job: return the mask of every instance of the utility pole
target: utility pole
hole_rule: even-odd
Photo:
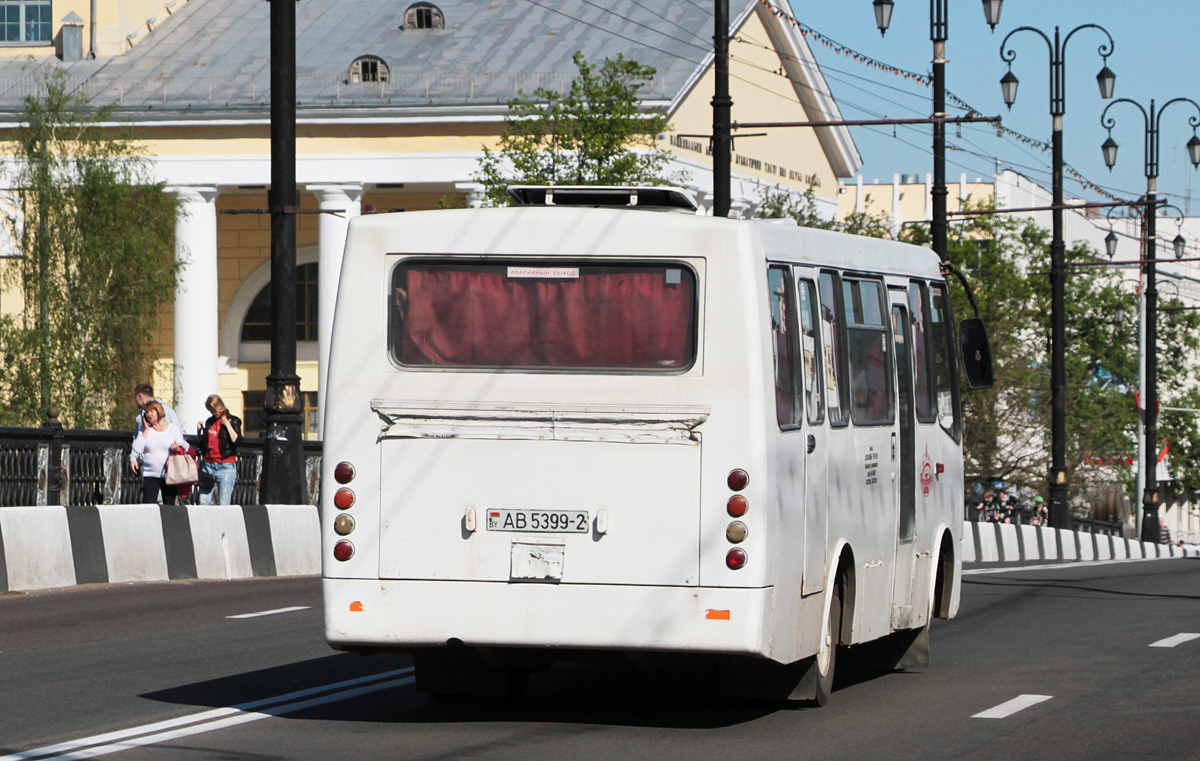
[[[711,103],[713,111],[713,194],[714,198],[713,213],[714,217],[728,217],[731,205],[731,174],[732,160],[731,113],[732,99],[729,93],[729,4],[728,0],[715,0],[714,25],[714,56],[715,90]]]

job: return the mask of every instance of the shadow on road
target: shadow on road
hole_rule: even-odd
[[[283,719],[392,724],[404,723],[421,724],[503,722],[538,724],[578,724],[687,729],[712,729],[750,722],[776,712],[812,710],[798,704],[719,698],[707,674],[643,673],[632,667],[621,667],[616,659],[604,665],[561,663],[531,677],[525,696],[519,699],[478,698],[449,703],[436,701],[417,691],[409,684],[282,714]],[[204,681],[143,695],[147,700],[209,708],[234,707],[271,713],[271,705],[247,707],[248,703],[411,666],[411,658],[398,655],[336,655]],[[882,676],[881,672],[855,667],[852,658],[844,658],[839,665],[838,690]]]

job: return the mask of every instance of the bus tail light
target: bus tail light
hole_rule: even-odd
[[[733,521],[727,526],[726,536],[728,541],[736,544],[744,541],[748,534],[748,528],[742,521]]]
[[[739,548],[733,548],[727,552],[726,559],[727,567],[732,570],[738,570],[745,566],[748,558],[746,552]]]
[[[749,479],[748,473],[744,470],[740,469],[735,469],[729,473],[727,480],[727,484],[730,489],[734,491],[741,491],[748,485]]]
[[[748,510],[748,502],[744,496],[738,495],[734,495],[727,501],[727,512],[732,517],[739,518],[745,515]]]
[[[354,551],[354,547],[352,543],[346,540],[343,540],[336,543],[333,551],[335,558],[341,561],[346,561],[353,557]]]
[[[343,510],[347,509],[355,504],[355,494],[351,489],[343,487],[337,490],[334,496],[334,503],[336,507]]]
[[[334,475],[335,480],[340,484],[346,484],[353,480],[356,474],[356,470],[351,463],[343,461],[339,463],[335,468]]]
[[[334,522],[334,529],[337,534],[344,536],[349,534],[355,529],[355,520],[348,514],[343,514],[338,515]]]

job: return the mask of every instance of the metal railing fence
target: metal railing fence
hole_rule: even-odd
[[[102,505],[139,503],[141,496],[141,477],[129,468],[129,459],[134,435],[132,431],[69,429],[50,425],[42,428],[0,427],[0,507],[55,505]],[[265,439],[242,436],[237,445],[237,477],[233,498],[233,504],[258,504]],[[306,486],[310,504],[319,504],[321,441],[305,441],[304,445]],[[198,502],[199,490],[193,489],[187,501],[190,505]],[[190,442],[195,443],[195,436],[185,436]]]

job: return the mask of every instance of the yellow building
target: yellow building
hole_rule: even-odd
[[[347,220],[365,211],[437,209],[443,200],[479,204],[482,188],[473,180],[483,145],[494,146],[504,126],[505,104],[522,90],[565,89],[576,74],[571,58],[577,50],[594,63],[619,55],[656,67],[657,75],[643,90],[644,108],[665,108],[674,130],[658,139],[703,205],[711,206],[712,166],[707,139],[712,123],[712,16],[700,3],[614,0],[606,5],[570,0],[544,5],[518,1],[446,0],[389,6],[367,0],[308,0],[297,5],[297,179],[302,201],[298,229],[298,364],[310,438],[319,434],[320,360],[326,353]],[[6,139],[45,67],[63,67],[74,87],[100,105],[113,104],[119,121],[135,125],[159,179],[182,199],[186,213],[176,228],[179,258],[185,263],[173,310],[164,314],[155,338],[161,358],[155,384],[163,398],[172,398],[186,429],[205,417],[203,399],[219,392],[253,435],[259,430],[269,357],[270,220],[264,211],[270,179],[269,3],[253,0],[3,0],[13,22],[0,24],[0,131]],[[735,121],[791,121],[841,118],[803,36],[759,2],[735,0],[731,8],[730,84]],[[752,213],[764,185],[802,190],[815,180],[821,210],[832,217],[838,208],[838,179],[854,176],[862,162],[846,127],[770,129],[765,136],[736,139],[732,191],[735,213]],[[6,294],[0,309],[14,308]]]

